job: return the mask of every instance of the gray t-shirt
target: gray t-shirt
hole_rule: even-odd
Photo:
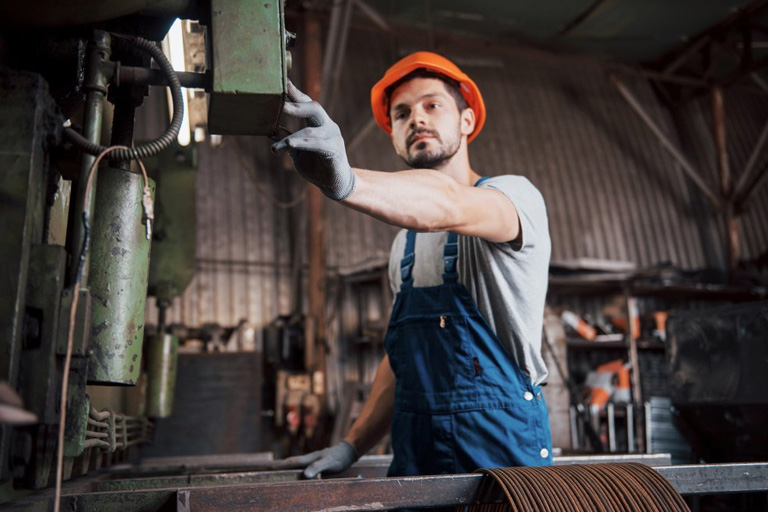
[[[542,196],[529,180],[521,176],[505,175],[487,179],[478,187],[496,189],[506,195],[515,206],[521,221],[522,238],[513,243],[492,243],[476,237],[459,236],[459,255],[458,262],[459,282],[465,285],[480,311],[520,368],[530,377],[533,384],[537,385],[545,380],[548,373],[541,354],[542,321],[546,295],[551,247],[546,209]],[[442,285],[443,261],[443,249],[448,233],[419,233],[415,239],[414,287]],[[394,294],[399,291],[401,282],[400,263],[404,254],[406,230],[400,230],[393,243],[389,263],[390,283]]]

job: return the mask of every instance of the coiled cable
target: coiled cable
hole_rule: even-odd
[[[487,501],[501,490],[506,498],[504,503],[490,503],[457,507],[456,512],[540,512],[547,511],[570,512],[690,512],[682,497],[670,483],[651,467],[637,463],[600,464],[482,469],[476,471],[489,476],[480,487],[481,501]]]
[[[177,137],[183,121],[183,99],[180,81],[172,66],[160,48],[153,42],[137,36],[134,41],[137,47],[147,52],[153,57],[168,80],[172,98],[173,114],[171,122],[164,133],[156,139],[137,147],[117,150],[110,157],[115,161],[125,161],[153,156],[170,146]],[[97,155],[105,151],[108,147],[92,143],[71,127],[67,127],[63,130],[65,137],[77,147],[88,154]]]

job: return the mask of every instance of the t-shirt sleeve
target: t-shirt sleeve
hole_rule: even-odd
[[[538,190],[527,178],[520,176],[505,175],[491,178],[479,185],[483,188],[492,188],[498,190],[508,197],[515,207],[520,220],[521,234],[518,239],[510,243],[513,250],[519,251],[525,247],[535,246],[539,235],[544,234],[548,237],[548,222],[545,204],[542,195]]]

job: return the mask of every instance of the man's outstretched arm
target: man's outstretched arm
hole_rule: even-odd
[[[464,185],[438,171],[421,169],[393,173],[350,168],[343,139],[338,127],[318,103],[312,100],[289,82],[288,99],[284,108],[285,114],[305,120],[308,126],[273,144],[273,151],[287,151],[301,176],[321,189],[325,195],[350,207],[393,225],[422,232],[452,231],[460,234],[479,237],[494,242],[506,242],[516,239],[520,232],[519,218],[514,206],[504,194],[497,190]]]
[[[419,232],[438,232],[449,231],[464,235],[482,238],[491,242],[506,242],[516,239],[520,232],[518,214],[512,202],[499,190],[462,185],[452,178],[438,171],[423,169],[401,171],[392,173],[359,169],[352,169],[356,176],[356,190],[342,202],[348,206],[390,224]]]

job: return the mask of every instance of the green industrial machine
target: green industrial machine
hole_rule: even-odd
[[[276,131],[285,93],[288,59],[282,0],[261,2],[185,1],[104,3],[96,10],[88,0],[68,2],[64,13],[61,4],[44,0],[25,4],[3,2],[0,8],[0,215],[4,235],[0,250],[2,293],[0,297],[0,379],[19,394],[25,416],[0,416],[0,504],[34,490],[53,487],[57,478],[65,480],[130,458],[140,444],[151,439],[154,419],[171,415],[179,340],[166,330],[165,311],[173,299],[183,293],[195,271],[195,198],[197,156],[194,144],[182,148],[175,141],[182,118],[182,87],[203,88],[210,94],[208,117],[211,133],[269,135]],[[199,73],[175,73],[157,46],[175,18],[196,19],[207,31],[207,70]],[[166,132],[152,142],[136,143],[133,136],[134,117],[152,87],[152,94],[173,92],[173,119]],[[87,391],[97,386],[117,386],[141,394],[142,407],[133,411],[96,410]],[[160,320],[152,331],[144,329],[147,295],[156,297]],[[64,417],[63,442],[57,437]],[[146,165],[146,174],[137,164],[139,157]],[[135,387],[146,374],[146,385]],[[112,145],[125,147],[106,152]]]

